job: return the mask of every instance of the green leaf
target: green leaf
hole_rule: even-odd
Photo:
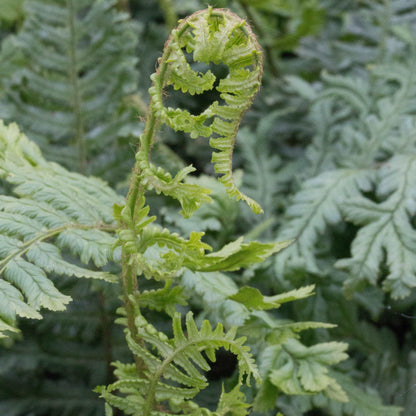
[[[305,347],[298,341],[294,339],[290,339],[281,346],[271,346],[267,348],[264,353],[265,357],[272,356],[274,361],[273,365],[270,369],[268,378],[270,382],[281,390],[286,394],[310,394],[322,391],[330,391],[333,396],[334,388],[337,384],[336,380],[328,375],[328,370],[327,366],[336,364],[346,359],[347,355],[345,352],[348,344],[337,342],[333,342],[317,344],[311,347]],[[330,397],[339,401],[348,401],[347,396],[339,386],[336,397]]]
[[[371,176],[370,172],[355,170],[340,169],[324,172],[304,182],[302,188],[294,197],[293,203],[286,212],[286,220],[278,235],[278,239],[295,239],[295,242],[278,256],[276,258],[276,269],[280,275],[286,267],[299,267],[313,273],[320,273],[319,269],[316,263],[315,247],[319,240],[320,236],[324,234],[328,227],[341,221],[341,209],[348,200],[360,194],[360,188],[367,191],[370,186],[369,180]]]
[[[209,365],[201,353],[205,351],[210,360],[215,358],[214,351],[219,348],[226,348],[238,357],[239,380],[235,388],[229,393],[224,393],[218,405],[221,410],[230,405],[230,401],[224,399],[229,398],[238,413],[233,413],[239,416],[242,410],[248,406],[244,403],[244,395],[238,392],[244,378],[248,385],[252,376],[259,381],[259,374],[248,347],[244,345],[245,338],[236,338],[236,327],[226,332],[220,323],[213,329],[208,321],[203,322],[199,330],[197,327],[190,311],[186,316],[186,334],[181,326],[181,315],[177,312],[173,318],[173,338],[170,339],[139,315],[136,319],[138,337],[153,348],[145,348],[143,344],[135,341],[129,332],[127,338],[130,350],[144,362],[148,370],[139,375],[134,371],[134,367],[117,364],[118,369],[116,373],[119,380],[107,387],[100,387],[97,391],[113,406],[128,412],[135,411],[130,414],[155,414],[150,412],[155,403],[172,397],[171,406],[179,411],[191,408],[198,409],[190,400],[203,388],[207,386],[206,378],[201,374],[199,370],[209,370]],[[117,389],[121,395],[110,394]],[[173,387],[172,382],[178,384]]]
[[[152,76],[153,85],[149,90],[151,97],[148,122],[149,127],[140,138],[141,146],[136,156],[145,182],[156,190],[177,199],[181,203],[183,216],[188,217],[204,202],[210,202],[207,190],[181,181],[193,167],[184,168],[173,180],[163,169],[155,169],[150,163],[149,153],[155,139],[154,115],[176,131],[182,131],[190,134],[191,138],[204,137],[210,138],[209,144],[213,151],[211,160],[216,173],[221,175],[218,180],[224,184],[229,195],[245,201],[255,213],[263,212],[259,204],[241,192],[235,184],[232,172],[232,155],[237,132],[242,116],[251,104],[253,98],[259,88],[262,70],[261,52],[254,35],[245,27],[246,23],[235,15],[222,9],[207,8],[184,19],[172,33],[166,44],[159,68]],[[165,107],[163,99],[164,89],[167,85],[194,94],[213,89],[216,78],[210,71],[202,74],[192,70],[185,57],[185,51],[192,54],[195,63],[222,63],[228,66],[229,74],[226,78],[220,79],[216,88],[225,104],[215,101],[199,114],[192,114],[188,111],[178,108]]]
[[[245,286],[239,289],[237,293],[227,298],[243,304],[250,309],[259,310],[266,310],[278,308],[284,303],[304,298],[313,295],[314,285],[305,287],[281,294],[273,296],[263,296],[259,290],[255,288]]]
[[[255,242],[243,243],[243,237],[240,238],[231,243],[228,244],[219,251],[206,255],[201,265],[197,266],[197,270],[202,271],[233,271],[257,263],[264,261],[268,257],[282,250],[291,244],[293,241],[285,241],[274,243],[265,243]]]

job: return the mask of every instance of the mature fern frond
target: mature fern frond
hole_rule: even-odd
[[[376,228],[376,220],[360,220],[358,210],[349,207],[351,201],[362,201],[369,204],[367,211],[372,210],[372,203],[361,195],[372,190],[373,184],[383,180],[383,175],[389,175],[384,167],[378,172],[378,162],[394,168],[396,161],[388,158],[400,151],[414,152],[414,126],[412,116],[416,91],[416,80],[414,76],[415,57],[411,55],[401,62],[376,65],[370,69],[375,89],[371,89],[367,77],[356,78],[324,76],[325,86],[317,95],[315,110],[323,110],[321,119],[324,129],[320,127],[305,155],[312,165],[304,170],[303,175],[312,173],[317,176],[306,180],[285,213],[288,221],[278,234],[279,238],[298,238],[277,260],[277,267],[280,274],[291,262],[293,267],[315,273],[319,271],[316,261],[318,255],[316,245],[320,235],[326,237],[329,225],[341,223],[346,219],[358,225],[372,223],[372,227],[365,227],[360,230],[352,247],[356,262],[340,261],[339,265],[351,273],[347,285],[350,290],[363,286],[364,281],[375,283],[380,271],[379,266],[386,250],[390,270],[398,270],[390,275],[397,283],[387,280],[384,286],[386,291],[391,291],[395,297],[402,297],[409,293],[408,289],[414,285],[411,265],[405,271],[397,260],[400,251],[403,260],[411,257],[413,228],[406,229],[407,242],[397,243],[397,238],[385,239],[382,245],[382,228]],[[395,181],[396,187],[407,181],[405,171],[401,170],[396,174],[405,176]],[[402,197],[407,198],[406,193],[399,191],[396,195],[398,206],[407,202],[398,200]],[[357,264],[362,257],[361,270],[353,269],[352,263]],[[338,99],[343,99],[346,105],[339,108]],[[406,277],[399,283],[398,273]],[[311,113],[311,117],[315,117],[317,113]]]
[[[354,198],[346,203],[342,209],[348,220],[362,226],[352,244],[351,251],[351,258],[337,261],[336,266],[349,271],[351,276],[346,284],[351,290],[365,280],[374,285],[380,276],[386,254],[386,262],[389,272],[383,284],[385,290],[391,293],[394,298],[398,298],[408,296],[412,288],[416,286],[416,233],[409,219],[416,214],[416,193],[412,179],[416,173],[416,159],[414,155],[396,155],[378,171],[378,186],[376,192],[382,202],[376,203],[362,196]]]
[[[48,277],[49,273],[69,275],[113,281],[115,277],[108,272],[92,270],[88,267],[82,267],[64,258],[62,252],[70,252],[87,266],[91,260],[97,267],[102,267],[113,258],[114,230],[111,207],[114,202],[119,201],[119,197],[100,180],[71,173],[56,164],[47,162],[42,156],[37,146],[20,133],[16,125],[5,126],[1,121],[0,128],[0,176],[11,189],[12,195],[0,195],[0,274],[2,278],[0,282],[3,301],[1,305],[1,320],[4,330],[13,330],[16,317],[40,318],[38,310],[43,307],[53,310],[62,310],[71,299],[58,291]]]
[[[289,247],[283,251],[276,261],[277,269],[281,274],[285,267],[301,267],[316,273],[318,269],[314,253],[314,248],[320,237],[330,224],[335,224],[341,221],[341,206],[351,197],[359,195],[359,188],[366,190],[370,189],[371,185],[369,172],[343,169],[325,172],[305,182],[302,189],[295,195],[293,203],[288,209],[287,213],[288,221],[283,227],[279,234],[279,238],[296,238],[295,242]]]
[[[162,410],[155,410],[155,404],[169,399],[173,408],[183,410],[185,414],[193,414],[199,407],[194,407],[193,412],[190,401],[200,390],[206,387],[206,379],[197,369],[209,370],[209,365],[201,353],[203,350],[211,361],[215,361],[215,350],[221,347],[229,350],[237,356],[239,365],[239,376],[238,387],[242,384],[244,376],[248,376],[245,381],[249,385],[251,376],[258,380],[259,374],[248,348],[244,344],[245,338],[236,338],[236,327],[225,333],[220,323],[213,331],[208,321],[204,321],[200,330],[198,330],[190,312],[186,317],[186,337],[181,326],[181,316],[177,312],[173,319],[173,339],[168,339],[165,334],[159,332],[141,316],[136,317],[139,338],[154,347],[154,352],[135,341],[133,336],[128,331],[127,338],[131,351],[145,363],[146,369],[142,376],[138,375],[134,366],[118,363],[116,373],[120,380],[107,387],[101,387],[97,389],[110,405],[121,409],[128,414],[144,416],[170,414]],[[212,413],[205,409],[200,409],[198,414],[214,415],[223,413]],[[112,393],[117,390],[124,395],[121,397]],[[220,400],[220,408],[225,406]]]
[[[379,59],[387,60],[394,55],[407,56],[407,46],[398,35],[396,28],[400,28],[404,31],[409,30],[409,33],[415,35],[414,29],[416,21],[415,4],[410,0],[392,0],[389,4],[387,13],[385,4],[377,2],[366,2],[358,4],[352,1],[345,1],[341,2],[331,0],[327,5],[328,9],[327,20],[331,22],[315,37],[309,37],[303,38],[297,52],[302,57],[303,64],[317,73],[322,69],[326,69],[332,72],[341,73],[357,73],[360,68]],[[343,18],[338,18],[342,12]],[[355,41],[351,42],[352,37]]]
[[[115,149],[117,136],[122,126],[128,122],[128,113],[116,114],[123,97],[134,92],[136,79],[134,50],[136,42],[132,26],[125,15],[115,12],[113,0],[97,1],[84,0],[63,2],[56,0],[38,1],[25,1],[26,17],[22,28],[17,36],[8,40],[13,45],[14,55],[22,54],[25,58],[3,82],[5,93],[0,104],[1,114],[7,114],[7,121],[16,121],[30,138],[39,144],[46,155],[73,168],[78,158],[80,170],[85,170],[87,161],[110,147]]]

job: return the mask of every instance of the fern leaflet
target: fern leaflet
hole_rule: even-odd
[[[392,294],[393,298],[398,298],[408,296],[412,288],[416,286],[416,236],[409,217],[415,215],[416,197],[412,179],[416,173],[416,161],[414,155],[396,155],[378,171],[378,178],[377,197],[383,201],[376,203],[362,196],[354,198],[344,205],[343,210],[347,219],[362,227],[353,242],[351,249],[352,258],[340,260],[336,263],[337,267],[348,270],[351,278],[345,283],[350,290],[361,284],[363,280],[375,285],[380,276],[386,252],[386,264],[389,269],[389,273],[383,283],[384,289]]]
[[[170,399],[173,408],[185,410],[184,414],[193,414],[197,407],[188,412],[193,407],[189,401],[202,389],[208,385],[205,378],[198,369],[209,371],[209,365],[201,353],[203,350],[211,361],[215,361],[215,350],[221,347],[228,349],[238,357],[239,367],[239,387],[247,375],[245,383],[250,384],[250,375],[259,381],[259,374],[248,347],[243,345],[245,338],[236,338],[236,328],[224,332],[221,323],[213,330],[208,321],[204,321],[199,331],[190,312],[186,317],[186,337],[181,326],[181,316],[177,313],[173,318],[173,328],[174,338],[168,339],[164,333],[159,332],[141,316],[136,318],[139,337],[154,348],[154,352],[135,341],[127,330],[127,339],[131,351],[145,363],[147,368],[142,377],[138,376],[133,365],[117,364],[116,374],[120,380],[107,387],[96,388],[110,405],[120,408],[128,414],[144,416],[169,414],[162,411],[152,410],[155,399],[159,402]],[[213,415],[226,413],[212,413],[205,409],[200,409],[200,414]],[[123,394],[123,400],[112,393],[117,390]],[[218,407],[224,407],[223,398]]]
[[[111,205],[120,198],[100,180],[71,173],[59,166],[44,160],[37,146],[20,133],[16,125],[5,126],[1,121],[0,126],[0,176],[12,191],[11,195],[0,195],[0,273],[1,277],[0,286],[3,299],[0,314],[3,330],[16,330],[15,325],[16,316],[40,319],[39,309],[43,307],[53,310],[62,310],[71,299],[58,291],[48,277],[49,273],[114,281],[116,277],[106,271],[92,270],[88,266],[91,260],[97,267],[102,267],[113,258],[114,234],[115,230],[111,213]],[[70,252],[88,267],[82,267],[62,256],[63,252]]]

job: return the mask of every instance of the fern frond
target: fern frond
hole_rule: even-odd
[[[227,328],[237,325],[240,326],[249,318],[249,310],[243,305],[228,298],[236,293],[238,289],[236,284],[231,277],[224,273],[218,272],[192,272],[186,269],[181,278],[181,283],[185,288],[193,304],[204,309],[209,315],[211,321],[223,322]]]
[[[22,55],[13,72],[3,81],[5,93],[0,103],[8,121],[17,121],[26,134],[40,145],[46,156],[72,167],[79,161],[81,170],[86,170],[86,162],[108,148],[116,149],[117,137],[131,115],[127,114],[116,114],[123,97],[134,92],[136,80],[134,51],[137,40],[131,24],[125,15],[116,12],[113,0],[97,1],[67,1],[51,0],[45,1],[31,0],[24,3],[26,17],[22,28],[16,36],[9,39],[14,51],[10,59],[17,55]]]
[[[13,195],[0,195],[0,263],[1,287],[5,301],[2,305],[1,319],[9,325],[13,326],[17,316],[40,319],[39,311],[42,307],[54,310],[62,310],[71,299],[58,291],[48,277],[49,273],[114,281],[115,276],[107,272],[92,270],[88,267],[82,267],[64,258],[62,254],[69,251],[86,265],[91,261],[99,268],[112,260],[115,228],[111,214],[111,205],[120,198],[100,180],[70,173],[57,165],[46,161],[42,156],[38,148],[20,133],[16,125],[5,126],[1,121],[0,126],[0,177],[11,187]]]
[[[303,412],[302,413],[314,408],[322,409],[327,412],[332,416],[358,416],[362,415],[375,416],[397,416],[402,415],[402,408],[395,406],[387,406],[383,405],[380,396],[375,390],[358,383],[350,376],[339,371],[330,369],[328,374],[336,380],[336,381],[348,395],[349,401],[345,403],[331,400],[322,394],[310,396],[302,396],[296,397],[293,401],[293,407],[285,403],[285,399],[278,401],[279,406],[288,414],[293,413],[293,408],[301,408]]]
[[[3,342],[0,348],[0,411],[6,415],[38,414],[60,415],[103,416],[103,403],[92,390],[96,385],[107,382],[110,375],[110,359],[122,359],[131,355],[125,343],[122,331],[110,323],[115,318],[114,305],[119,304],[117,286],[101,282],[83,279],[74,279],[62,276],[56,282],[58,289],[74,298],[65,311],[45,311],[41,322],[26,320],[20,321],[20,327],[24,335],[13,341],[12,348]]]
[[[186,298],[184,292],[184,287],[178,286],[172,287],[172,280],[167,280],[164,287],[161,289],[147,291],[147,289],[137,294],[136,297],[138,304],[143,308],[147,308],[158,311],[165,310],[169,316],[173,317],[176,312],[176,305],[187,305]]]
[[[266,410],[270,405],[270,389],[278,389],[289,395],[309,395],[321,392],[330,398],[342,402],[347,402],[348,398],[334,377],[330,374],[326,366],[337,364],[347,358],[346,349],[348,344],[337,342],[333,342],[317,344],[311,347],[306,347],[295,339],[291,339],[281,345],[272,345],[265,348],[260,357],[260,372],[267,380],[257,396],[255,407],[261,410]]]
[[[350,290],[366,282],[375,285],[382,272],[384,259],[389,272],[382,285],[395,298],[401,298],[409,295],[411,291],[416,285],[416,235],[408,217],[416,214],[416,196],[412,179],[416,173],[416,160],[414,155],[396,155],[378,171],[377,197],[383,202],[376,203],[362,196],[358,196],[346,203],[342,209],[348,220],[362,227],[353,241],[351,249],[351,258],[337,261],[336,266],[349,271],[351,276],[345,284]]]
[[[318,100],[329,96],[334,96],[343,100],[351,106],[356,111],[360,114],[360,117],[365,117],[371,109],[372,100],[369,93],[369,87],[370,89],[369,83],[358,77],[334,76],[327,73],[322,73],[322,80],[325,82],[326,86],[318,96]]]
[[[287,220],[278,235],[279,239],[295,238],[295,242],[281,253],[276,260],[276,267],[280,274],[285,266],[299,267],[301,266],[316,274],[319,270],[316,263],[314,246],[330,224],[335,224],[341,220],[341,207],[351,198],[359,194],[359,189],[368,190],[371,185],[370,181],[371,173],[364,171],[338,169],[338,170],[324,172],[317,176],[304,182],[302,189],[295,195],[293,203],[287,211]]]
[[[156,410],[155,404],[170,398],[174,408],[184,410],[189,408],[190,400],[202,389],[206,387],[207,383],[200,370],[208,371],[210,367],[201,353],[203,350],[211,361],[215,360],[214,350],[222,347],[230,351],[237,356],[239,364],[239,380],[237,386],[237,390],[247,375],[245,382],[249,385],[251,375],[259,381],[259,374],[248,347],[244,346],[245,338],[236,338],[236,328],[224,332],[222,325],[218,324],[216,328],[212,329],[208,321],[203,322],[199,331],[190,312],[186,317],[186,337],[182,328],[180,314],[176,313],[173,319],[173,339],[168,339],[165,334],[159,332],[141,316],[136,319],[137,323],[138,335],[143,341],[152,346],[153,350],[138,344],[130,333],[127,334],[127,341],[132,352],[144,362],[146,369],[141,376],[137,374],[135,366],[117,364],[118,369],[116,373],[119,380],[108,387],[101,387],[97,389],[110,405],[120,408],[128,414],[145,416],[162,415],[170,413]],[[244,408],[243,396],[234,391],[233,398]],[[111,393],[116,390],[123,394],[123,398]],[[220,399],[220,407],[225,406]],[[195,414],[186,412],[182,414]]]
[[[243,304],[250,309],[259,310],[277,309],[284,303],[304,298],[313,295],[314,285],[311,285],[285,293],[272,296],[263,296],[259,290],[251,287],[245,286],[241,287],[236,294],[229,296],[229,299],[236,301]]]
[[[157,72],[152,75],[153,85],[150,89],[151,101],[146,129],[141,138],[141,146],[136,156],[142,175],[157,191],[178,199],[182,206],[184,216],[188,217],[204,202],[209,202],[207,191],[195,185],[179,186],[179,182],[194,168],[188,166],[173,179],[160,168],[156,170],[149,162],[149,153],[154,140],[155,129],[159,127],[160,121],[176,130],[189,133],[193,139],[201,136],[210,138],[210,146],[217,151],[212,156],[215,172],[221,175],[219,179],[225,186],[230,196],[245,200],[255,213],[261,212],[260,206],[254,201],[240,192],[234,183],[232,175],[232,154],[236,135],[242,116],[249,106],[260,85],[260,79],[262,71],[262,60],[259,46],[253,34],[245,22],[234,15],[222,9],[214,9],[210,8],[196,13],[184,20],[173,31],[167,43]],[[163,101],[163,92],[165,87],[170,85],[190,94],[199,94],[213,88],[216,77],[209,71],[204,74],[194,72],[188,63],[183,50],[193,55],[194,62],[210,63],[223,63],[229,67],[229,75],[220,81],[216,88],[225,104],[215,101],[199,115],[192,115],[188,111],[177,108],[165,107]],[[182,197],[180,193],[186,192]]]

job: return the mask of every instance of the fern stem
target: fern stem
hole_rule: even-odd
[[[121,278],[123,289],[124,306],[126,312],[127,326],[132,337],[139,345],[143,342],[137,337],[137,329],[135,321],[135,317],[139,306],[132,303],[132,297],[139,291],[137,277],[137,267],[134,262],[131,261],[131,254],[126,251],[125,247],[122,247],[122,267]],[[140,173],[140,168],[137,161],[132,170],[129,188],[126,198],[126,205],[130,210],[132,221],[130,225],[125,223],[123,224],[124,228],[132,228],[134,233],[134,221],[139,199],[138,197],[140,193],[145,193],[141,186]],[[141,374],[144,368],[144,362],[138,357],[134,356],[135,364],[138,374]]]
[[[80,172],[85,173],[87,165],[87,159],[85,142],[84,137],[84,131],[81,98],[78,79],[78,61],[76,51],[76,47],[75,14],[73,0],[67,0],[68,15],[69,37],[70,42],[69,47],[69,54],[70,64],[68,70],[73,93],[72,102],[74,113],[74,118],[75,136],[74,140],[78,149],[79,169]]]
[[[136,222],[136,214],[139,202],[139,196],[144,195],[145,187],[142,183],[140,163],[145,163],[147,168],[151,167],[149,158],[151,147],[154,141],[156,132],[160,123],[158,119],[151,99],[148,111],[144,131],[140,138],[139,149],[148,156],[147,160],[136,161],[132,171],[128,192],[126,198],[126,206],[130,209],[131,221],[130,227],[128,224],[123,224],[125,228],[130,228],[135,233],[134,225]],[[137,271],[137,267],[131,264],[130,254],[123,248],[122,251],[122,269],[121,278],[123,285],[124,299],[127,321],[127,325],[133,339],[139,344],[142,342],[137,336],[137,328],[135,322],[136,310],[139,306],[133,305],[131,299],[134,294],[138,292]],[[160,63],[158,70],[162,75],[162,79],[167,70],[166,57],[166,49]],[[135,357],[136,367],[140,375],[143,369],[143,364],[139,358]]]

